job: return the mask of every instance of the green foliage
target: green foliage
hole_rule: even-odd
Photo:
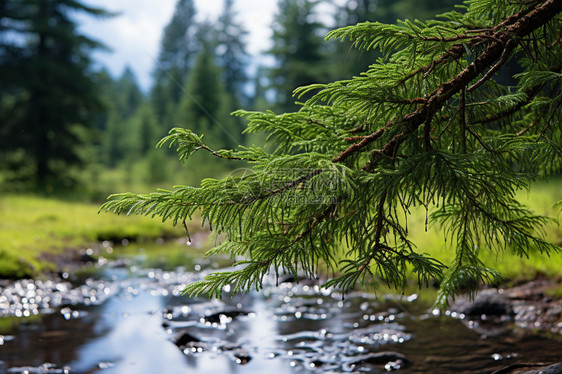
[[[328,67],[321,36],[324,32],[324,26],[316,20],[315,8],[319,3],[308,0],[278,0],[278,10],[273,26],[273,48],[268,52],[276,59],[276,66],[270,70],[271,86],[276,96],[275,100],[278,108],[282,111],[288,111],[296,108],[291,97],[291,91],[296,87],[326,80],[328,73]]]
[[[214,55],[210,52],[211,45],[207,45],[198,56],[193,69],[189,75],[186,89],[179,105],[177,118],[179,123],[188,126],[196,132],[205,134],[213,146],[218,147],[232,146],[239,143],[240,135],[240,130],[236,125],[236,121],[224,115],[228,113],[229,102],[226,88],[221,80],[221,70],[215,63]]]
[[[23,195],[5,195],[0,196],[0,278],[19,278],[36,276],[46,271],[59,270],[54,263],[57,257],[65,251],[86,248],[98,241],[107,240],[119,241],[123,239],[137,241],[182,235],[182,229],[163,225],[143,217],[102,216],[97,214],[98,208],[95,204],[88,204]],[[197,229],[200,224],[192,226],[191,230]]]
[[[236,13],[234,9],[234,0],[225,0],[222,13],[219,18],[218,22],[217,43],[217,58],[223,70],[224,82],[228,93],[238,101],[245,102],[244,87],[248,79],[248,75],[246,68],[248,61],[248,55],[246,51],[245,39],[247,32],[242,25],[236,22]],[[240,107],[237,105],[232,108]]]
[[[195,22],[196,10],[195,5],[193,0],[178,0],[172,18],[164,30],[162,39],[160,45],[156,75],[157,81],[161,79],[167,80],[166,75],[175,68],[178,79],[184,79],[187,74],[194,63],[194,59],[199,49],[198,43],[195,37],[195,32],[197,29],[197,23]],[[176,87],[177,92],[175,96],[179,97],[179,89]]]
[[[369,21],[387,24],[394,24],[399,19],[426,20],[434,18],[435,14],[452,9],[454,5],[461,4],[462,0],[363,0],[357,1],[351,0],[339,7],[335,21],[339,27],[350,26]],[[335,45],[331,63],[335,68],[334,75],[339,79],[359,74],[368,69],[369,65],[375,62],[380,55],[377,51],[360,50],[351,48],[346,44],[340,43]],[[345,59],[340,58],[345,55]]]
[[[204,143],[202,137],[188,130],[174,129],[164,141],[176,147],[183,160],[202,150],[220,159],[251,163],[250,172],[225,178],[203,180],[200,187],[181,186],[144,195],[130,193],[114,195],[102,206],[103,210],[158,216],[175,224],[188,221],[198,211],[224,241],[209,254],[225,253],[244,258],[233,272],[215,274],[186,288],[191,295],[209,293],[219,297],[223,286],[230,284],[236,292],[261,287],[263,277],[270,272],[315,277],[321,262],[335,274],[325,285],[349,290],[359,282],[405,289],[407,276],[414,271],[420,284],[440,283],[439,303],[444,304],[460,290],[475,291],[482,282],[499,282],[500,274],[482,262],[482,253],[502,253],[509,250],[522,257],[536,253],[559,253],[560,247],[541,238],[541,230],[550,220],[529,210],[515,198],[517,191],[528,186],[534,179],[560,173],[562,164],[561,103],[560,87],[547,78],[559,73],[560,39],[562,2],[553,0],[509,3],[493,0],[471,0],[463,12],[449,12],[439,21],[405,21],[395,25],[367,22],[330,32],[327,37],[350,41],[358,49],[376,49],[383,56],[364,73],[347,80],[298,88],[296,96],[311,95],[296,112],[281,114],[240,111],[236,114],[249,119],[247,133],[267,133],[273,148],[270,152],[256,147],[241,147],[231,150],[216,150]],[[453,254],[451,261],[441,262],[411,240],[407,219],[416,207],[426,210],[426,225],[439,227]],[[515,87],[505,87],[491,78],[515,55],[524,68]]]
[[[82,1],[64,0],[34,1],[30,0],[2,1],[1,13],[2,25],[0,29],[0,74],[2,78],[2,90],[0,94],[0,158],[15,161],[20,159],[25,167],[18,167],[17,163],[12,163],[15,178],[28,181],[39,191],[48,192],[57,187],[71,187],[75,182],[69,172],[73,167],[85,164],[80,154],[80,148],[86,144],[84,129],[90,127],[89,116],[99,109],[101,105],[91,73],[90,51],[102,45],[80,33],[74,17],[78,13],[91,16],[108,16],[104,10],[85,5]]]

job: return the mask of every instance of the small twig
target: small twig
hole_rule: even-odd
[[[460,93],[460,101],[459,105],[461,132],[460,137],[461,135],[461,151],[462,153],[466,153],[466,134],[465,132],[467,127],[466,122],[466,90],[463,88]]]
[[[534,120],[533,122],[532,122],[526,127],[520,131],[515,135],[520,136],[527,132],[530,128],[534,126],[535,122]]]
[[[365,136],[359,137],[354,137],[358,139],[357,140],[361,139],[360,143],[354,143],[333,160],[333,162],[339,162],[343,161],[349,157],[349,156],[357,151],[362,148],[373,142],[382,136],[388,127],[390,127],[394,124],[393,120],[386,124],[386,125],[375,132],[371,134]],[[346,138],[345,141],[353,141],[353,138]]]
[[[476,138],[477,141],[481,144],[483,148],[490,152],[497,153],[498,153],[497,151],[491,148],[483,142],[480,135],[472,131],[469,127],[465,127],[466,131],[467,131]]]
[[[353,134],[366,131],[365,124],[362,124],[349,131],[349,133]]]
[[[212,155],[220,158],[232,160],[247,161],[258,161],[255,159],[250,158],[232,157],[223,155],[217,152],[205,145],[201,145],[195,148],[196,150],[203,149],[207,151]]]
[[[513,39],[509,39],[506,44],[498,62],[491,68],[488,71],[483,77],[474,84],[467,89],[468,93],[476,89],[486,81],[491,78],[496,71],[500,69],[507,60],[510,54],[514,48],[514,43]]]
[[[308,118],[305,120],[309,123],[318,125],[326,129],[328,129],[330,128],[321,122],[320,121],[309,118]]]
[[[552,113],[545,126],[542,130],[537,139],[537,143],[539,141],[541,137],[543,137],[547,130],[551,125],[552,123],[552,119],[554,115],[555,114],[562,103],[562,101],[559,101],[558,103],[552,112]]]

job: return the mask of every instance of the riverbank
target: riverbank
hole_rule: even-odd
[[[288,280],[278,285],[274,276],[267,276],[262,291],[232,295],[226,290],[222,300],[186,297],[180,293],[185,284],[202,278],[211,271],[230,270],[216,261],[195,256],[183,260],[184,266],[169,271],[147,264],[147,258],[140,248],[136,255],[116,246],[114,252],[103,246],[91,256],[98,260],[82,267],[96,270],[84,279],[75,278],[46,280],[22,280],[6,282],[0,288],[0,346],[0,373],[89,373],[100,372],[149,374],[181,372],[247,374],[269,371],[282,374],[352,372],[377,372],[398,371],[405,374],[429,372],[450,373],[536,373],[537,369],[558,363],[562,353],[560,337],[520,325],[506,309],[495,314],[483,309],[461,312],[434,310],[414,294],[375,296],[361,291],[351,292],[344,300],[336,290],[322,290],[316,283],[296,284]],[[172,242],[161,245],[173,252]],[[110,260],[108,255],[123,253]],[[523,287],[520,297],[525,297]]]
[[[149,243],[164,238],[183,237],[185,233],[183,227],[175,227],[168,222],[163,223],[158,219],[136,216],[119,216],[109,213],[98,213],[100,205],[26,195],[5,195],[0,198],[0,278],[9,279],[36,277],[42,273],[59,271],[60,262],[69,259],[68,253],[75,254],[105,240],[117,243],[123,241]],[[539,278],[554,278],[562,276],[562,255],[556,253],[549,256],[538,253],[531,253],[529,258],[521,258],[509,253],[488,253],[483,249],[481,255],[482,261],[499,272],[505,277],[507,286]],[[420,252],[427,253],[446,264],[453,260],[454,250],[450,249],[451,244],[444,241],[442,229],[435,226],[425,227],[425,211],[419,210],[409,218],[409,235]],[[530,191],[521,191],[518,195],[518,199],[528,206],[535,213],[555,218],[560,214],[560,207],[554,207],[555,202],[562,199],[562,180],[557,179],[551,182],[535,184]],[[562,229],[555,221],[544,229],[545,239],[558,245],[562,244]],[[201,232],[200,220],[189,223],[190,232]],[[562,290],[556,291],[561,295]]]
[[[98,204],[69,201],[26,195],[5,195],[0,198],[0,279],[14,279],[40,276],[43,272],[57,272],[57,258],[69,251],[76,252],[80,249],[86,249],[97,243],[108,241],[120,242],[124,240],[131,242],[154,241],[160,238],[180,237],[185,235],[185,229],[147,217],[132,216],[128,217],[105,213],[98,213],[99,208]],[[194,231],[201,230],[200,225],[193,223],[189,228]]]

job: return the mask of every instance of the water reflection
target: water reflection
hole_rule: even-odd
[[[0,362],[0,372],[21,373],[136,373],[141,374],[190,372],[199,373],[308,373],[383,372],[397,370],[405,373],[475,371],[492,371],[520,361],[553,361],[562,355],[562,346],[559,342],[518,330],[500,329],[479,330],[461,322],[458,316],[434,314],[418,303],[413,295],[402,299],[376,300],[370,294],[354,293],[342,300],[341,295],[323,291],[315,284],[297,285],[288,282],[276,287],[271,282],[261,294],[226,295],[222,301],[199,298],[190,299],[180,295],[184,285],[203,276],[205,272],[167,271],[160,269],[143,269],[135,264],[125,266],[108,266],[101,277],[87,279],[84,283],[24,281],[5,285],[0,292],[1,312],[6,316],[0,326],[12,332],[0,331]],[[7,316],[15,316],[18,326],[6,327]],[[23,319],[24,310],[29,311],[29,318]],[[551,350],[541,349],[548,343]]]

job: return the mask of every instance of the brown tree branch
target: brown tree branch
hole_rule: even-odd
[[[417,130],[424,121],[438,111],[450,98],[464,89],[475,79],[493,65],[496,70],[502,65],[495,62],[505,54],[504,62],[510,56],[504,53],[510,43],[516,44],[511,40],[524,37],[545,24],[562,11],[562,0],[547,0],[543,2],[537,2],[538,6],[521,11],[507,18],[494,28],[494,33],[490,36],[488,44],[476,59],[450,80],[442,84],[427,96],[416,110],[395,121],[388,122],[384,127],[365,137],[359,142],[351,145],[332,161],[337,162],[342,162],[352,155],[358,152],[382,136],[385,130],[397,123],[401,123],[405,126],[403,131],[388,142],[382,149],[391,150],[398,146],[405,140],[406,136]],[[426,67],[428,69],[433,68],[434,64],[443,62],[449,55],[457,59],[464,54],[464,46],[460,44],[454,46],[436,61]],[[512,52],[514,48],[510,47],[508,53]],[[424,71],[424,67],[418,71]],[[479,38],[476,34],[475,40]]]

